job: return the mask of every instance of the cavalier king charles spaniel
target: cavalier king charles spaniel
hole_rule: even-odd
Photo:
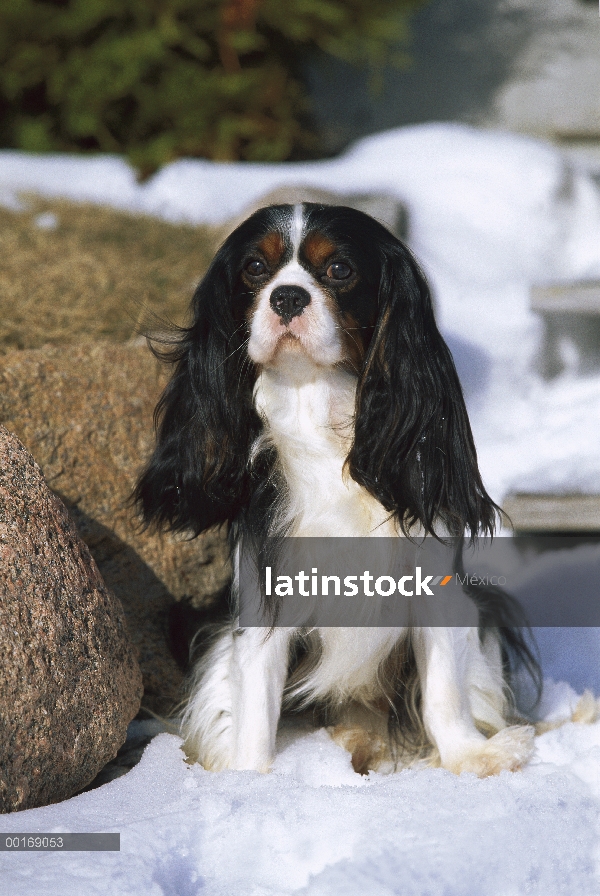
[[[370,216],[347,207],[307,204],[266,206],[253,214],[227,238],[193,296],[191,326],[181,330],[167,355],[175,371],[157,407],[157,445],[134,495],[146,522],[195,535],[227,523],[233,554],[243,537],[255,544],[273,537],[474,537],[493,532],[499,510],[483,487],[463,396],[450,352],[437,328],[427,282],[407,247]],[[185,753],[208,769],[270,770],[282,708],[316,708],[335,740],[349,750],[355,771],[386,770],[417,762],[484,776],[521,767],[533,750],[533,727],[517,721],[506,680],[512,650],[531,667],[535,662],[518,627],[292,627],[270,626],[239,628],[234,605],[228,623],[220,626],[195,669],[182,725]]]

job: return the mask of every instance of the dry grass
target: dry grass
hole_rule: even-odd
[[[147,327],[154,328],[153,315],[183,323],[194,287],[209,263],[215,244],[214,232],[207,228],[170,224],[143,216],[135,216],[96,206],[28,197],[25,211],[15,212],[0,208],[0,354],[11,348],[36,348],[48,343],[56,345],[102,339],[121,342],[129,340]],[[35,223],[41,214],[53,214],[58,224],[53,228],[42,228]]]

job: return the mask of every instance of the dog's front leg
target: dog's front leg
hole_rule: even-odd
[[[469,671],[472,667],[472,652],[479,649],[478,633],[476,629],[460,628],[422,628],[414,630],[413,640],[422,693],[424,725],[427,733],[438,750],[442,766],[456,773],[468,771],[483,777],[497,773],[504,769],[515,770],[525,763],[533,751],[533,729],[529,726],[507,726],[489,739],[477,730],[471,712],[469,697]]]
[[[283,691],[287,677],[290,630],[281,628],[270,630],[262,628],[238,629],[234,634],[231,674],[233,754],[230,767],[234,769],[250,769],[265,772],[270,769],[275,753],[275,741],[281,710]]]
[[[210,648],[195,669],[188,702],[182,721],[181,732],[184,739],[184,749],[189,758],[200,763],[207,769],[217,771],[229,768],[267,771],[273,759],[276,733],[287,670],[290,630],[256,628],[238,629],[229,624],[223,627]]]

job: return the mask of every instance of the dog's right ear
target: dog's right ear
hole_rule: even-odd
[[[133,499],[146,523],[194,534],[235,518],[249,498],[248,460],[250,447],[262,427],[253,405],[252,394],[256,372],[245,350],[249,332],[245,315],[233,306],[236,272],[231,262],[231,247],[226,244],[217,256],[196,291],[192,305],[194,318],[191,327],[180,330],[170,349],[155,353],[175,365],[174,373],[155,410],[157,440],[154,452],[134,491]]]

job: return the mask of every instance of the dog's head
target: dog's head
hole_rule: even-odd
[[[343,364],[359,373],[378,318],[381,260],[375,246],[387,232],[370,217],[348,208],[306,205],[302,206],[276,206],[260,211],[246,222],[249,238],[245,240],[243,230],[239,235],[243,241],[241,270],[238,288],[244,315],[248,323],[248,354],[258,367],[289,366],[289,360],[304,358],[321,367]]]
[[[357,375],[354,441],[346,462],[350,475],[380,501],[406,531],[416,524],[431,534],[442,528],[454,534],[492,532],[497,509],[483,488],[462,393],[450,353],[436,326],[430,294],[424,277],[409,250],[373,218],[351,208],[308,204],[271,206],[254,213],[228,237],[193,296],[191,326],[183,331],[171,356],[177,369],[157,408],[158,436],[155,452],[138,485],[135,496],[146,520],[198,533],[212,525],[235,519],[250,501],[260,471],[250,466],[250,450],[263,425],[253,403],[253,388],[260,369],[289,367],[306,361],[324,369],[341,366]]]

